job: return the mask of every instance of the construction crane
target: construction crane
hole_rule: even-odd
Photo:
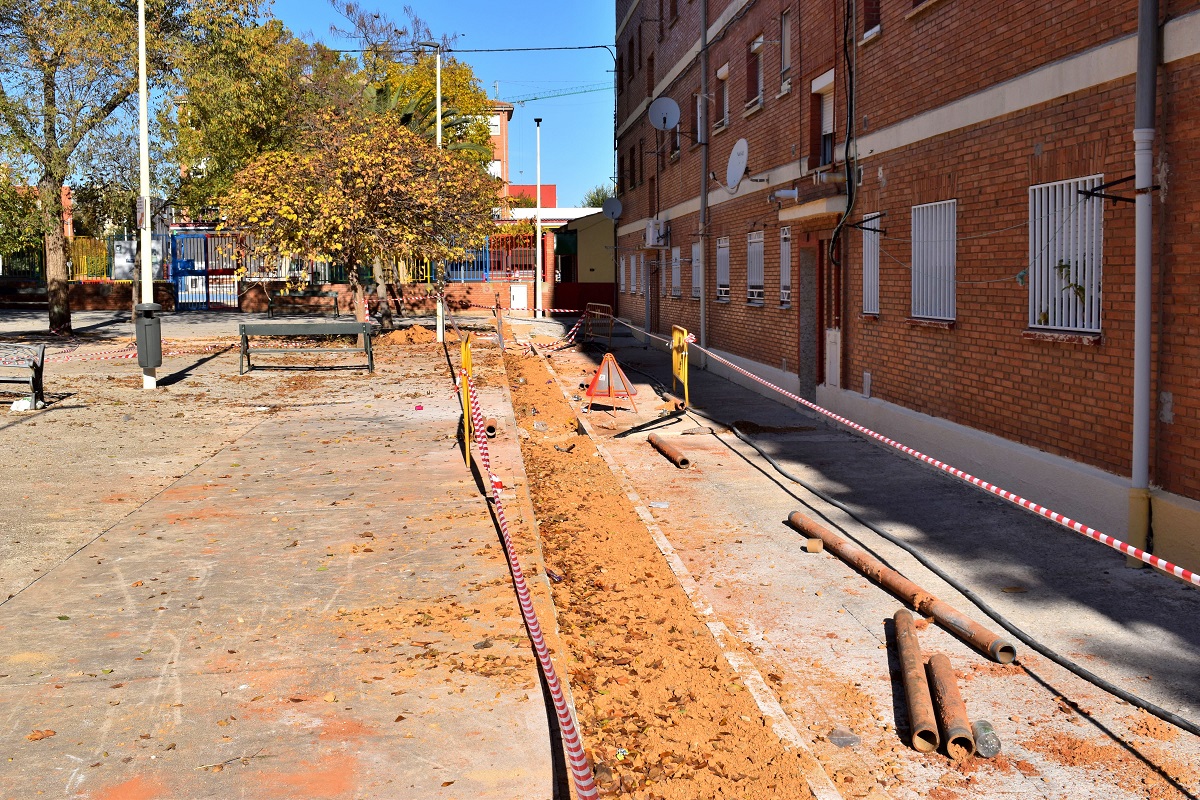
[[[597,83],[568,88],[512,98],[505,101],[515,105],[522,106],[529,102],[551,98],[606,91],[613,91],[613,85],[609,83]]]

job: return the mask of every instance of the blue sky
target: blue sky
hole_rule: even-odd
[[[542,117],[542,181],[557,184],[559,205],[578,206],[586,189],[610,180],[613,173],[613,93],[607,90],[525,102],[517,106],[510,126],[510,181],[534,184],[536,164],[535,117]],[[456,49],[570,46],[612,44],[616,34],[614,0],[573,1],[529,0],[515,4],[474,0],[416,0],[410,3],[417,15],[426,21],[436,36],[457,34]],[[456,53],[456,57],[470,64],[489,96],[506,100],[612,82],[613,57],[604,50],[546,52]],[[273,13],[298,35],[323,42],[332,47],[351,47],[355,44],[330,34],[330,25],[347,26],[326,0],[274,0]],[[403,21],[402,3],[385,4],[362,0],[364,9],[381,11],[397,21]]]

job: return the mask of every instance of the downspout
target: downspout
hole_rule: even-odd
[[[1149,464],[1151,395],[1151,301],[1153,256],[1152,219],[1153,149],[1155,122],[1157,69],[1159,57],[1158,0],[1138,0],[1138,40],[1134,129],[1135,189],[1135,308],[1131,486],[1129,500],[1129,543],[1152,552],[1150,521]],[[1143,566],[1141,560],[1129,559],[1130,565]]]
[[[701,41],[700,45],[701,97],[697,125],[698,129],[697,134],[701,148],[700,193],[699,221],[698,230],[701,246],[701,262],[699,337],[700,348],[707,348],[707,267],[709,151],[708,104],[709,87],[708,44],[707,32],[708,26],[708,0],[701,0]],[[699,366],[705,366],[705,360],[701,360]]]

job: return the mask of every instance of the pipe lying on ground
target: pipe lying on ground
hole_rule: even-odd
[[[999,754],[1002,746],[1000,738],[991,723],[985,720],[978,720],[972,723],[972,736],[976,746],[976,754],[985,758],[992,758]]]
[[[911,744],[918,752],[927,753],[936,751],[940,744],[938,728],[920,647],[911,613],[903,608],[894,614],[896,644],[899,656],[910,722]]]
[[[648,442],[659,452],[679,468],[684,469],[689,468],[691,463],[689,458],[672,445],[656,434],[651,433],[648,438]]]
[[[498,421],[494,418],[487,418],[485,424],[485,433],[488,438],[493,438],[497,435],[498,427]]]
[[[677,411],[681,411],[686,408],[686,404],[684,400],[672,394],[663,391],[662,396],[663,401],[669,404]]]
[[[947,603],[938,599],[861,549],[797,511],[788,517],[789,524],[806,536],[822,539],[826,548],[867,577],[888,590],[925,616],[933,617],[940,624],[1001,664],[1011,663],[1016,657],[1015,645],[1009,640],[1001,637],[958,611]]]
[[[975,751],[975,744],[970,723],[967,716],[965,706],[957,685],[957,680],[948,658],[944,654],[938,653],[929,658],[928,668],[933,700],[938,719],[945,734],[947,755],[955,761],[960,761],[973,755]]]

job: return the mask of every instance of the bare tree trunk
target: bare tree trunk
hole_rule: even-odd
[[[62,194],[62,181],[52,176],[43,175],[38,185],[46,236],[45,268],[47,287],[49,330],[69,335],[72,329],[71,314],[69,302],[69,274],[67,264],[67,242],[64,232]]]
[[[381,319],[381,330],[390,332],[394,327],[387,286],[385,271],[380,259],[376,257],[373,264],[373,276],[376,283],[379,303],[379,312]]]

